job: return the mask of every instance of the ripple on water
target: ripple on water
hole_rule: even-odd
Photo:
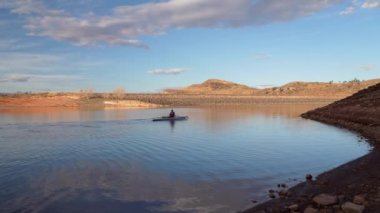
[[[368,144],[358,142],[357,136],[347,131],[286,115],[280,115],[254,109],[237,109],[233,110],[213,109],[179,109],[179,113],[190,115],[190,120],[173,124],[164,122],[158,123],[137,117],[156,116],[163,111],[162,110],[125,111],[126,117],[130,116],[131,120],[86,120],[40,123],[25,123],[26,117],[19,122],[12,120],[13,124],[1,124],[0,147],[0,211],[10,212],[21,207],[29,208],[35,207],[44,212],[65,204],[74,209],[84,204],[93,196],[107,203],[109,199],[133,206],[132,202],[150,203],[160,201],[160,205],[153,207],[168,212],[179,210],[196,212],[233,211],[249,206],[251,199],[260,200],[266,199],[265,191],[281,182],[294,183],[293,178],[302,179],[306,173],[317,174],[365,154],[369,148]],[[81,195],[85,200],[75,205],[70,198]],[[96,119],[102,114],[109,112],[96,112]],[[102,197],[103,193],[109,197]]]

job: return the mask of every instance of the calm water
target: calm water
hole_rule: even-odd
[[[263,105],[249,108],[185,108],[176,110],[177,114],[190,116],[190,120],[173,123],[165,122],[152,122],[150,118],[168,114],[168,109],[98,111],[36,110],[0,109],[0,212],[235,212],[252,206],[251,199],[261,201],[267,199],[266,191],[280,183],[295,184],[302,180],[306,173],[318,174],[363,155],[370,149],[369,145],[360,141],[356,135],[347,131],[296,117],[301,113],[316,106],[308,105]]]

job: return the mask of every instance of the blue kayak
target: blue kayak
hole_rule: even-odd
[[[188,116],[178,116],[172,117],[165,116],[161,117],[152,119],[152,121],[172,121],[187,120],[188,118]]]

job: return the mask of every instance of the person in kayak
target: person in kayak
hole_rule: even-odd
[[[169,112],[169,117],[172,118],[176,117],[175,116],[175,113],[173,109],[172,109],[170,113]]]

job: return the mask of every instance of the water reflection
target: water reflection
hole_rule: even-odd
[[[162,116],[167,114],[168,109],[164,108],[152,110],[148,109],[134,110],[126,110],[118,109],[105,111],[97,108],[94,109],[78,110],[74,108],[0,108],[1,123],[11,123],[15,122],[18,123],[22,122],[31,123],[44,123],[49,122],[54,123],[59,122],[82,121],[95,121],[99,120],[104,121],[138,119],[150,119],[156,117]],[[209,107],[180,109],[176,109],[178,115],[189,115],[193,118],[206,121],[213,123],[227,123],[234,120],[244,118],[248,118],[252,116],[262,116],[271,117],[276,116],[297,117],[302,113],[314,108],[326,105],[322,103],[320,104],[260,104],[253,106],[238,106],[216,107]]]
[[[177,122],[152,122],[151,118],[166,115],[169,109],[139,110],[82,111],[68,110],[32,110],[0,109],[0,212],[58,212],[62,210],[66,212],[83,212],[84,208],[91,212],[106,209],[110,212],[118,212],[122,210],[134,212],[235,212],[252,205],[251,199],[262,201],[267,199],[266,190],[280,183],[295,184],[294,178],[301,180],[306,173],[318,174],[364,154],[370,149],[366,143],[358,143],[355,135],[346,131],[299,118],[298,114],[318,106],[314,105],[258,105],[254,107],[213,107],[176,109],[177,115],[190,115],[190,120]]]
[[[23,211],[34,210],[45,211],[49,209],[56,209],[64,203],[70,203],[73,197],[80,197],[87,200],[88,208],[93,204],[92,200],[100,203],[115,200],[122,202],[127,209],[135,205],[129,206],[127,205],[136,203],[145,204],[150,211],[169,212],[232,212],[236,210],[236,205],[240,208],[247,207],[248,202],[245,198],[247,193],[251,190],[252,184],[252,180],[200,182],[189,182],[178,179],[171,178],[156,172],[142,171],[141,167],[127,166],[116,167],[110,166],[100,168],[94,166],[93,163],[83,164],[77,168],[66,168],[56,169],[39,177],[30,180],[30,194],[23,195],[16,201],[7,205],[10,211],[22,206],[28,207]],[[78,205],[66,206],[70,213],[77,209]],[[263,185],[255,185],[255,189],[263,189]],[[237,188],[235,187],[249,185],[250,187]],[[153,209],[151,204],[155,204]]]
[[[169,121],[170,125],[172,131],[174,131],[175,126],[175,122],[177,121]]]

